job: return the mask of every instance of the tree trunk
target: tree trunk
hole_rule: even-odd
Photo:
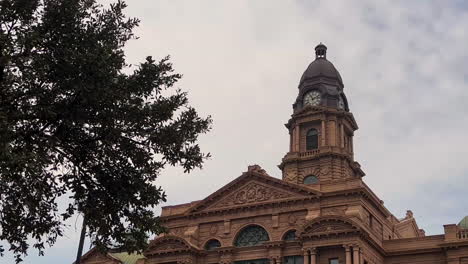
[[[79,264],[81,263],[81,259],[83,248],[86,232],[86,215],[84,215],[83,220],[82,227],[79,244],[77,255],[76,259],[75,264]]]

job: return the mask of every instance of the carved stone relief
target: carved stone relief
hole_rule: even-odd
[[[310,233],[325,232],[329,232],[343,230],[349,230],[354,228],[350,225],[345,223],[341,223],[333,222],[331,223],[327,223],[314,225],[310,227],[305,230],[305,233]]]
[[[251,203],[262,202],[266,201],[283,199],[288,198],[293,196],[292,194],[285,192],[281,190],[259,184],[260,183],[251,182],[236,192],[212,206],[212,208],[228,207],[230,206],[241,205]]]
[[[182,249],[186,249],[188,248],[185,244],[178,242],[175,241],[167,242],[162,241],[162,242],[154,246],[151,251],[154,252],[164,252],[178,250]]]
[[[310,167],[312,168],[307,168],[301,171],[301,182],[302,182],[304,177],[311,175],[313,175],[319,178],[319,180],[324,173],[325,172],[321,170],[325,170],[324,168],[316,167]]]
[[[330,215],[344,215],[347,208],[347,206],[336,206],[338,207],[333,207],[323,208],[321,214],[325,216]]]
[[[288,222],[290,225],[294,225],[297,221],[298,217],[294,214],[293,213],[289,215],[288,218]]]
[[[178,236],[183,236],[185,232],[188,229],[185,227],[176,227],[178,228],[174,228],[170,229],[169,234],[172,234]]]
[[[297,183],[297,179],[298,175],[297,170],[296,168],[287,168],[289,169],[285,169],[285,175],[284,180],[286,181],[293,182]]]
[[[213,224],[210,226],[210,230],[209,231],[211,235],[216,235],[218,231],[218,226],[216,224]]]

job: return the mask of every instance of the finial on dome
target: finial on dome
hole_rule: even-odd
[[[323,44],[320,41],[320,44],[315,47],[316,55],[316,59],[326,59],[326,55],[327,47]]]

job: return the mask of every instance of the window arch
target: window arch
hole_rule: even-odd
[[[213,250],[213,249],[221,247],[221,243],[216,239],[212,239],[208,241],[205,245],[205,249],[208,250]]]
[[[318,147],[318,130],[314,128],[313,128],[309,130],[306,135],[306,150],[310,150],[317,149]]]
[[[267,231],[263,228],[260,226],[256,225],[252,225],[245,228],[241,230],[237,237],[235,241],[234,246],[239,247],[249,246],[253,246],[261,244],[266,241],[269,241],[269,237]]]
[[[288,241],[292,241],[296,240],[296,230],[291,230],[287,232],[286,232],[283,237],[283,240]]]
[[[317,184],[319,181],[318,177],[317,177],[313,175],[310,175],[308,176],[303,179],[303,183],[306,184]]]

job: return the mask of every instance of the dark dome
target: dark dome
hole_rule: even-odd
[[[308,79],[319,77],[326,77],[338,80],[338,81],[343,87],[343,82],[341,77],[339,73],[331,62],[326,59],[326,46],[320,43],[316,48],[316,59],[311,63],[303,74],[301,78],[299,86],[301,86],[304,81]]]

